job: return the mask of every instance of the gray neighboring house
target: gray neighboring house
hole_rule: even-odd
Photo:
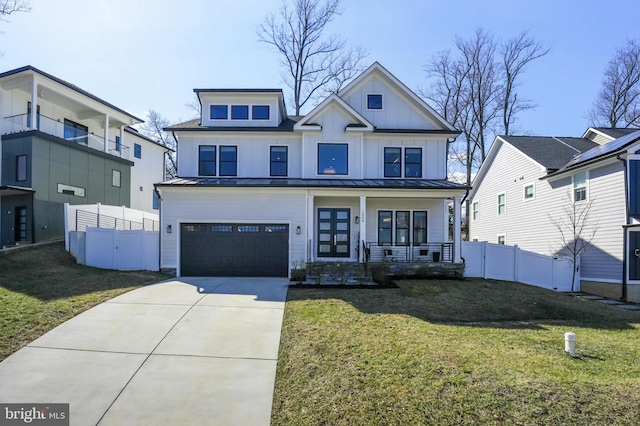
[[[583,202],[593,201],[590,223],[598,227],[592,248],[581,258],[581,289],[586,292],[633,301],[640,301],[640,263],[636,264],[640,257],[640,235],[640,203],[636,189],[640,184],[637,168],[640,146],[640,131],[633,129],[590,128],[580,137],[498,136],[476,177],[469,195],[471,206],[469,239],[517,246],[526,250],[553,255],[561,252],[560,235],[550,219],[564,216],[562,208],[572,201]]]

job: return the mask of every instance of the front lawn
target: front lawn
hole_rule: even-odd
[[[329,425],[414,424],[579,424],[590,425],[637,424],[640,414],[640,314],[520,284],[480,280],[463,281],[398,281],[399,289],[290,289],[284,317],[271,424],[325,424]],[[564,354],[564,334],[567,330],[576,333],[579,358],[574,359]]]
[[[16,251],[5,255],[0,255],[0,361],[51,329],[74,316],[104,301],[143,285],[166,279],[167,275],[151,272],[123,272],[93,268],[76,264],[70,255],[65,251],[62,243]]]

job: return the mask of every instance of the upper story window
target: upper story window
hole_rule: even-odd
[[[141,145],[136,143],[134,143],[134,157],[141,159]]]
[[[248,105],[232,105],[231,108],[231,119],[234,120],[248,120],[249,118],[249,109]]]
[[[16,181],[26,181],[27,179],[27,155],[18,155],[16,158]]]
[[[217,147],[212,145],[199,145],[198,168],[198,174],[201,176],[216,176],[216,151]]]
[[[422,148],[412,148],[386,147],[384,150],[384,177],[394,177],[417,178],[422,178]],[[401,154],[404,148],[404,156]]]
[[[578,202],[587,200],[588,195],[587,190],[587,171],[573,175],[573,190],[574,202]]]
[[[221,119],[225,120],[228,119],[228,110],[227,105],[211,105],[210,108],[210,119],[214,120],[215,119]]]
[[[524,200],[534,199],[534,184],[530,184],[525,186],[524,187]]]
[[[288,146],[271,146],[270,149],[270,176],[279,176],[283,177],[288,175]]]
[[[121,141],[120,136],[115,136],[115,150],[119,152],[120,150],[121,152]]]
[[[348,175],[348,144],[338,144],[318,143],[318,168],[317,173],[320,175]]]
[[[502,193],[497,195],[497,212],[498,216],[505,214],[506,210],[506,193]]]
[[[237,146],[220,146],[220,157],[219,176],[237,176]]]
[[[270,109],[269,105],[253,105],[252,108],[252,119],[255,120],[269,120],[270,118]]]
[[[159,210],[160,204],[160,199],[157,192],[155,191],[153,191],[153,195],[152,208],[155,210]]]
[[[382,110],[382,95],[380,94],[368,94],[367,97],[367,109],[370,110]]]
[[[479,216],[479,203],[480,202],[476,201],[472,203],[472,219],[474,220],[478,220]]]
[[[88,127],[64,118],[64,139],[83,144],[88,145]]]

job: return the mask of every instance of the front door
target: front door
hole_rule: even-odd
[[[320,208],[318,211],[318,257],[350,257],[350,209],[346,208]]]
[[[14,240],[17,244],[17,242],[27,242],[27,208],[23,206],[15,208],[15,215],[14,236]]]
[[[640,280],[640,232],[632,232],[634,231],[628,233],[628,245],[629,251],[628,256],[629,280]]]

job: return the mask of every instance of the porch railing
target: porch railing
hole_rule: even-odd
[[[104,152],[105,150],[105,142],[103,137],[90,133],[82,135],[76,135],[72,137],[65,137],[65,126],[63,122],[51,118],[41,114],[36,117],[36,123],[37,129],[45,133]],[[31,130],[29,124],[30,114],[21,114],[4,118],[8,134]],[[108,152],[115,156],[129,159],[129,147],[121,144],[117,145],[114,141],[108,140]]]
[[[364,244],[366,262],[427,262],[453,262],[453,242],[433,242],[417,244],[406,244],[388,243],[368,242]]]

